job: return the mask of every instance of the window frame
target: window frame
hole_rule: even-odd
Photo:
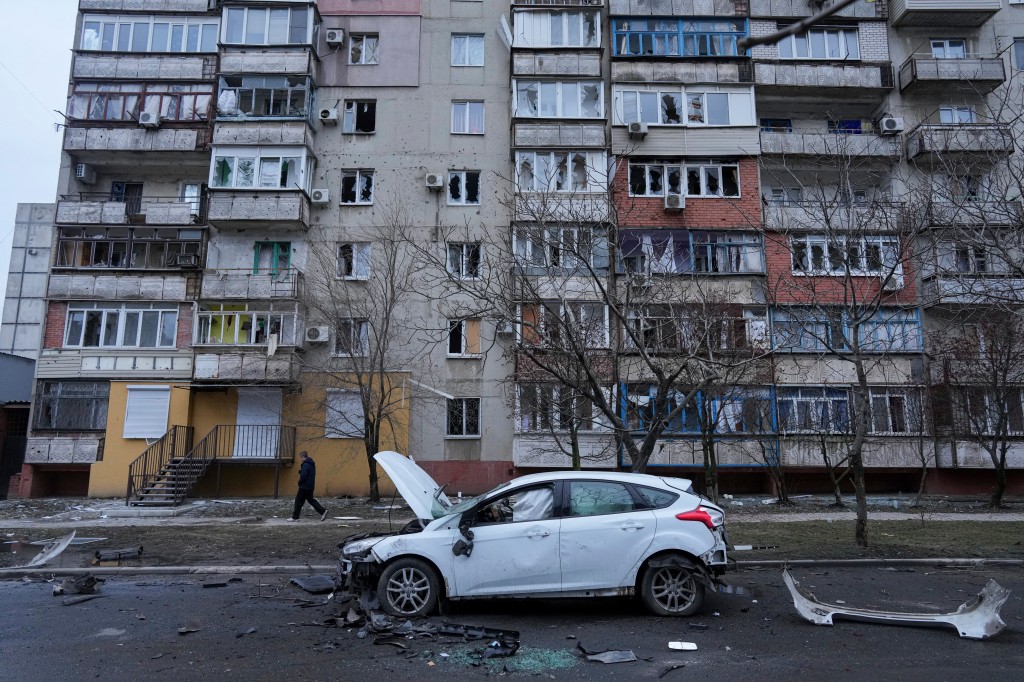
[[[921,393],[919,389],[903,386],[899,387],[869,387],[870,421],[870,432],[879,435],[919,435],[923,433]],[[902,414],[897,415],[894,408],[898,400],[902,403],[900,410]],[[884,428],[879,428],[882,415],[884,414]]]
[[[604,88],[601,81],[589,79],[552,81],[539,79],[517,78],[512,81],[512,104],[514,117],[533,119],[568,119],[599,120],[604,119]],[[596,112],[592,115],[584,115],[584,87],[596,87],[597,97]],[[530,113],[532,108],[522,105],[524,93],[529,91],[530,85],[536,89],[536,113]],[[575,113],[566,113],[567,109],[568,85],[576,89]],[[553,107],[554,113],[546,112],[549,97],[554,99]]]
[[[570,195],[574,193],[596,193],[605,192],[607,188],[607,157],[605,151],[587,150],[550,150],[520,149],[515,152],[515,176],[517,192],[547,192]],[[585,186],[581,186],[574,174],[581,168],[576,164],[578,156],[582,158],[582,169],[585,173]],[[548,174],[546,184],[538,172],[540,158],[544,158],[544,169],[555,169],[555,172]],[[529,183],[523,182],[526,175],[523,166],[529,164]],[[564,156],[565,173],[561,177],[558,171]]]
[[[251,74],[243,75],[222,75],[218,78],[217,99],[217,118],[274,119],[282,118],[299,119],[308,119],[312,113],[314,96],[314,87],[311,77],[303,75]],[[234,111],[220,109],[220,101],[226,92],[234,92],[235,100]],[[258,112],[257,103],[271,104],[271,113],[262,114]],[[298,101],[297,93],[302,93],[301,107],[292,107],[292,103]],[[283,104],[283,112],[272,112],[279,101]],[[246,105],[242,104],[243,92],[250,100]],[[278,100],[274,96],[284,92],[284,100]],[[259,96],[264,92],[270,92],[269,98]]]
[[[574,226],[554,227],[539,227],[535,225],[516,226],[513,232],[513,252],[518,266],[525,269],[557,269],[563,271],[575,271],[582,268],[592,268],[596,271],[605,271],[609,266],[609,246],[607,229],[597,227],[578,227]]]
[[[201,229],[84,226],[57,226],[53,270],[89,269],[134,270],[182,270],[174,261],[178,255],[194,255],[198,263],[206,236]],[[155,264],[151,263],[152,258],[158,259]],[[154,234],[150,239],[145,234]],[[172,232],[176,238],[169,238]]]
[[[343,134],[360,135],[371,135],[376,133],[376,117],[377,99],[349,99],[343,101],[341,129]],[[366,107],[372,104],[372,113],[368,114],[372,119],[373,130],[361,130],[358,128],[360,119],[360,113],[356,110],[360,105]]]
[[[82,16],[81,33],[76,43],[77,49],[88,52],[111,52],[167,54],[192,53],[207,54],[217,54],[220,31],[220,17],[190,16],[87,14]],[[146,50],[135,50],[135,28],[137,24],[147,24]],[[166,24],[166,49],[154,49],[154,41],[158,32],[154,27]],[[87,46],[87,34],[90,24],[99,24],[97,47]],[[106,31],[105,25],[111,26],[109,48],[103,48]],[[118,37],[124,26],[130,26],[128,37],[123,41]],[[177,33],[178,50],[173,49],[175,41],[175,33]],[[129,49],[120,49],[123,42]],[[195,26],[194,43],[192,32]],[[190,44],[194,45],[194,49],[189,49]]]
[[[372,242],[365,242],[351,241],[338,243],[337,248],[336,279],[351,281],[366,281],[370,279],[371,273]],[[341,250],[350,247],[351,268],[343,268],[343,255]],[[364,269],[359,266],[365,264]]]
[[[332,356],[340,358],[366,358],[370,355],[369,322],[366,318],[352,317],[339,317],[334,324],[335,338],[332,348]],[[348,351],[341,349],[342,340],[347,342]]]
[[[645,123],[649,126],[676,128],[710,128],[757,127],[761,121],[755,117],[756,110],[753,89],[749,87],[737,87],[706,85],[691,85],[671,87],[635,87],[616,86],[613,93],[615,125],[626,125],[636,122]],[[710,122],[709,97],[724,98],[727,122]],[[678,122],[665,120],[664,97],[671,97],[675,100],[678,113]],[[653,96],[657,113],[652,116],[644,102]],[[696,109],[702,114],[699,118],[695,117],[693,103],[695,99],[700,100]],[[628,104],[631,97],[634,104]],[[720,113],[720,108],[716,108],[716,112]]]
[[[126,395],[125,410],[122,434],[123,439],[144,439],[151,440],[161,438],[167,431],[171,397],[171,385],[130,385],[126,387]],[[141,424],[137,421],[148,415],[138,413],[153,406],[142,404],[142,396],[146,396],[147,402],[156,399],[161,400],[162,414],[162,426],[159,421],[148,425],[144,420]],[[133,415],[132,411],[133,401],[137,412]],[[133,416],[136,421],[133,423]]]
[[[486,61],[486,42],[484,34],[470,33],[452,33],[450,39],[450,66],[455,67],[472,67],[476,68],[483,67]],[[479,40],[479,63],[471,63],[473,58],[473,50],[471,50],[471,43],[476,40]],[[458,50],[459,54],[456,53],[457,45],[461,41],[462,45]]]
[[[522,383],[516,382],[515,432],[520,434],[531,433],[569,433],[567,424],[571,421],[575,423],[575,430],[579,432],[592,433],[601,430],[599,416],[591,401],[582,395],[573,395],[568,387],[553,383]]]
[[[379,33],[369,32],[352,33],[348,37],[347,64],[351,66],[371,66],[380,64],[380,37]],[[358,61],[353,61],[353,53],[357,48],[357,44],[360,51]],[[368,42],[371,48],[370,51],[366,49]]]
[[[360,412],[356,416],[361,417],[360,422],[365,426],[365,409],[359,391],[350,389],[327,388],[325,399],[325,421],[324,438],[337,439],[362,439],[364,435],[353,430],[344,430],[337,427],[341,424],[350,424],[355,428],[354,418],[347,416],[341,408],[357,405]],[[353,402],[338,404],[334,401],[341,397],[348,398],[354,398]]]
[[[707,230],[639,230],[633,229],[620,232],[618,271],[625,274],[700,274],[711,275],[763,274],[765,270],[765,255],[763,238],[759,233],[747,231]]]
[[[455,397],[446,399],[446,421],[445,440],[473,440],[480,439],[482,435],[481,410],[481,397]],[[453,430],[456,418],[459,423],[458,431]]]
[[[834,236],[830,239],[828,235],[809,233],[802,233],[790,236],[791,260],[791,273],[795,276],[840,276],[875,277],[884,276],[903,277],[903,268],[901,244],[898,236],[875,235],[859,237]],[[839,267],[834,267],[834,253],[845,261],[850,260],[850,254],[856,252],[860,262],[857,267],[840,262]],[[815,268],[813,252],[816,247],[820,251],[823,268]],[[805,256],[807,267],[799,267],[798,260],[801,251]],[[871,268],[872,252],[877,254],[878,268]],[[887,263],[886,254],[895,255],[895,262]]]
[[[88,81],[76,81],[67,101],[67,118],[84,121],[106,121],[137,122],[140,113],[154,113],[162,120],[170,122],[192,122],[209,120],[214,104],[214,89],[207,83],[162,82],[141,81],[137,82],[107,83]],[[150,104],[154,99],[157,105],[154,109]],[[187,105],[191,99],[191,107]]]
[[[778,432],[782,435],[816,433],[839,434],[849,433],[851,426],[850,396],[847,390],[824,387],[780,387],[776,395],[776,404],[778,412]],[[791,414],[795,423],[790,422]]]
[[[446,354],[447,358],[477,358],[482,356],[481,345],[481,318],[459,318],[448,320],[448,333]]]
[[[680,164],[684,166],[684,181],[687,197],[700,198],[717,198],[721,199],[740,198],[742,194],[742,184],[739,161],[707,159],[700,160],[685,160]],[[735,168],[736,194],[725,194],[725,172],[726,168]],[[717,169],[719,183],[721,192],[715,193],[709,191],[709,180],[712,176],[712,169]],[[700,188],[700,193],[691,193],[690,176],[695,169],[698,173]]]
[[[448,274],[459,280],[475,280],[480,278],[482,265],[482,246],[480,242],[446,242],[446,270]],[[453,267],[453,257],[455,249],[459,252],[457,256],[458,262],[457,267]]]
[[[341,174],[341,196],[339,202],[341,206],[366,206],[373,205],[374,201],[374,195],[376,188],[374,169],[358,168],[354,169],[342,169]],[[349,201],[345,200],[347,192],[345,188],[345,183],[350,177],[353,181],[353,186],[351,192],[355,200]],[[360,189],[360,185],[364,183],[369,178],[369,199],[360,199],[365,193],[365,188]]]
[[[110,381],[41,380],[36,383],[36,392],[33,398],[33,430],[38,431],[105,432],[107,424],[110,387]],[[71,391],[72,385],[81,390]],[[82,413],[68,414],[70,410]]]
[[[215,146],[211,152],[210,172],[208,179],[210,188],[214,190],[237,191],[277,192],[292,190],[309,191],[314,159],[305,146]],[[265,186],[260,183],[265,176],[264,163],[268,164],[276,159],[278,164],[276,176],[279,183],[275,186]],[[252,162],[251,184],[237,184],[242,176],[239,170],[241,161]],[[286,176],[285,161],[294,161],[298,177],[298,182],[291,182],[290,173]],[[230,159],[230,164],[227,170],[230,180],[230,184],[221,184],[224,165]]]
[[[224,45],[257,46],[308,45],[314,42],[319,26],[316,20],[316,14],[309,5],[286,7],[279,6],[253,6],[247,7],[229,6],[225,7],[221,22],[222,26],[221,41]],[[285,26],[286,41],[271,41],[271,29],[273,12],[287,12],[287,22]],[[250,41],[250,22],[259,12],[263,12],[262,41]],[[238,28],[241,40],[233,40],[233,23],[232,16],[237,16],[237,12],[242,14],[242,21]],[[305,19],[301,25],[296,23],[294,17],[300,13],[305,14]],[[301,27],[305,27],[301,38],[297,39],[294,32]]]
[[[283,309],[272,303],[200,303],[196,314],[193,335],[193,346],[228,347],[236,346],[247,347],[261,347],[269,345],[269,336],[278,334],[278,346],[298,346],[300,320],[293,304],[289,309]],[[230,328],[230,335],[224,333]],[[219,328],[215,334],[215,327]]]
[[[174,349],[178,347],[179,307],[178,303],[92,302],[70,302],[67,308],[62,339],[62,348],[87,349],[91,348],[108,349]],[[142,337],[145,332],[144,321],[147,317],[146,313],[155,314],[156,322],[152,329],[155,341],[154,345],[141,345]],[[97,339],[97,344],[86,344],[91,319],[98,318]],[[132,316],[138,319],[134,320],[135,331],[135,343],[125,343]],[[163,343],[166,327],[173,325],[168,343]],[[74,333],[78,339],[71,339]],[[77,325],[77,333],[73,332]]]
[[[612,17],[611,22],[612,56],[625,57],[654,56],[688,58],[742,57],[750,53],[738,50],[738,41],[749,34],[749,20],[744,17],[664,17],[631,17]],[[685,30],[691,25],[694,30]]]
[[[481,203],[481,176],[482,174],[480,170],[449,170],[446,186],[447,205],[452,206],[479,206]],[[453,197],[452,182],[458,178],[462,196],[461,200]],[[476,189],[476,200],[471,202],[469,189],[471,180],[475,181]]]
[[[451,134],[466,135],[484,135],[486,127],[485,116],[485,102],[482,100],[453,100],[451,112]],[[471,121],[473,120],[473,110],[475,106],[479,106],[479,113],[480,125],[479,130],[472,129]],[[461,117],[464,129],[458,129]],[[462,106],[464,110],[460,116],[457,110]]]
[[[804,32],[787,36],[778,42],[778,58],[783,61],[862,61],[859,39],[859,28],[855,26],[820,26],[810,28]],[[830,35],[837,34],[836,43],[840,49],[840,53],[835,56],[829,54]],[[811,53],[818,47],[823,48],[825,53],[819,56]],[[856,54],[851,53],[851,45],[856,47]],[[800,54],[801,47],[806,54]],[[786,24],[778,27],[785,28]],[[820,40],[816,37],[821,36]]]

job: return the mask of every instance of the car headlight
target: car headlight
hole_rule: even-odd
[[[342,554],[345,559],[354,559],[361,558],[367,555],[372,546],[381,540],[381,536],[353,541],[344,545],[342,549]]]

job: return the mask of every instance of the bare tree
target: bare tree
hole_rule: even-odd
[[[416,313],[418,303],[423,303],[420,252],[411,246],[416,234],[398,201],[378,201],[375,224],[347,233],[351,235],[339,242],[329,227],[307,241],[311,245],[304,301],[309,318],[332,329],[330,345],[318,353],[308,353],[305,362],[313,380],[319,380],[325,396],[321,406],[326,416],[326,436],[361,438],[369,471],[369,489],[371,500],[379,500],[378,471],[373,456],[383,449],[399,449],[398,436],[409,426],[403,422],[410,390],[403,378],[413,366],[421,376],[428,366],[430,343],[415,331],[427,327],[424,318]]]

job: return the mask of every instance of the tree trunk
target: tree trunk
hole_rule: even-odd
[[[573,434],[571,438],[571,452],[572,470],[577,471],[581,471],[581,457],[579,443],[577,434]]]
[[[702,442],[704,465],[705,495],[712,501],[718,503],[719,496],[717,462],[714,441],[705,438]]]
[[[856,502],[855,507],[856,514],[855,539],[857,545],[865,548],[868,544],[865,470],[863,458],[863,450],[869,427],[869,414],[870,404],[868,398],[868,385],[866,372],[862,363],[858,360],[856,364],[858,384],[853,393],[857,404],[854,416],[854,438],[850,450],[850,462]]]
[[[989,506],[994,509],[1002,506],[1002,501],[1007,484],[1007,477],[1006,473],[1005,462],[997,462],[995,469],[995,484],[992,491]]]

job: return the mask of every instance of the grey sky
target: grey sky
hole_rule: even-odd
[[[39,202],[48,203],[55,200],[62,132],[55,132],[54,124],[64,120],[52,110],[64,111],[65,107],[77,0],[0,0],[0,25],[6,26],[6,36],[0,43],[0,82],[4,96],[4,106],[0,108],[0,149],[9,161],[0,184],[0,281],[6,283],[14,221],[17,203]]]

